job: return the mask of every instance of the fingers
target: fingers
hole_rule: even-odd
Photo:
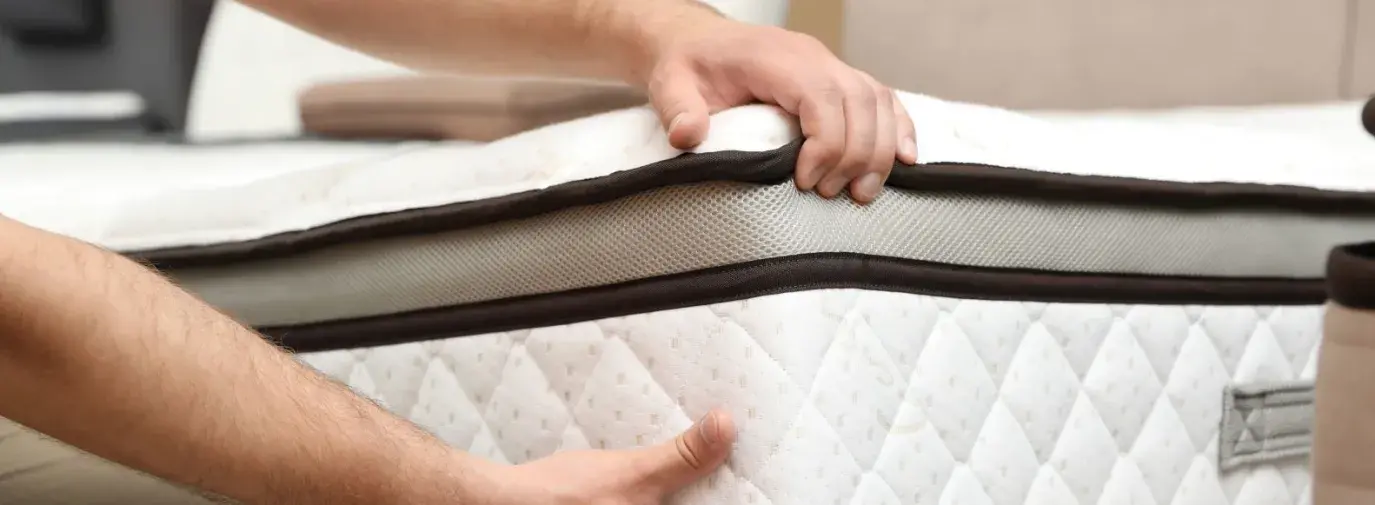
[[[845,130],[845,148],[838,164],[830,170],[817,187],[817,192],[824,197],[833,198],[839,195],[851,181],[862,175],[870,163],[877,139],[877,99],[871,87],[861,81],[847,84],[844,102]]]
[[[840,161],[845,151],[846,123],[844,112],[844,96],[839,88],[823,88],[803,97],[797,111],[804,140],[795,170],[796,185],[800,190],[809,191],[815,189],[824,176]]]
[[[905,109],[892,91],[864,73],[854,73],[857,77],[844,87],[839,99],[833,98],[826,91],[817,91],[803,100],[799,113],[803,124],[804,143],[797,167],[798,188],[805,190],[815,189],[817,193],[826,198],[836,197],[848,187],[852,198],[861,203],[869,203],[876,199],[896,160],[909,164],[915,163],[914,129]]]
[[[649,460],[647,464],[650,483],[661,495],[669,494],[711,474],[726,460],[735,441],[736,429],[729,415],[725,411],[713,410],[695,425],[671,441],[649,449],[644,454]]]
[[[897,133],[894,97],[891,91],[869,79],[868,85],[876,97],[875,143],[865,166],[860,175],[850,183],[850,193],[857,202],[870,203],[876,199],[892,169],[898,147],[899,137]]]
[[[651,105],[655,109],[668,136],[670,144],[676,149],[687,150],[694,148],[703,142],[706,137],[709,124],[709,109],[698,85],[699,81],[692,72],[684,70],[665,69],[649,85],[649,93]]]
[[[889,90],[892,101],[898,135],[898,144],[897,148],[898,160],[907,165],[913,165],[917,163],[917,156],[914,123],[907,111],[904,104],[897,98],[896,92]]]

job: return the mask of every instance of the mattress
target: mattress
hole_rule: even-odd
[[[1168,117],[1128,112],[1093,115],[1021,113],[903,93],[900,97],[917,124],[919,166],[896,166],[883,196],[868,206],[797,191],[789,181],[799,144],[796,122],[769,106],[747,106],[716,114],[708,140],[692,154],[671,150],[651,110],[627,109],[550,126],[488,144],[294,145],[302,161],[244,173],[185,164],[181,171],[131,172],[124,193],[81,179],[94,165],[140,161],[53,144],[0,147],[0,213],[125,253],[162,270],[176,282],[298,353],[300,359],[466,450],[503,462],[522,463],[563,449],[632,447],[664,441],[714,406],[733,411],[741,433],[728,466],[675,498],[678,503],[1080,503],[1308,503],[1312,381],[1322,326],[1325,260],[1332,248],[1375,236],[1375,149],[1360,130],[1358,103],[1277,111],[1195,110]],[[221,159],[200,147],[162,147],[161,156]],[[16,169],[15,159],[45,159],[43,170]],[[1258,118],[1297,115],[1314,121],[1266,123]],[[48,183],[57,180],[67,200],[55,201]]]

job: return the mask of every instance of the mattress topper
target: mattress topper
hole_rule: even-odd
[[[0,211],[26,222],[122,251],[151,250],[251,240],[367,216],[492,198],[601,177],[667,160],[681,154],[669,146],[656,117],[646,108],[632,108],[558,124],[477,147],[471,143],[356,144],[339,142],[253,143],[203,146],[18,144],[0,147]],[[1360,128],[1358,104],[1315,107],[1308,115],[1340,116],[1348,128],[1293,130],[1227,124],[1241,118],[1267,115],[1286,122],[1305,110],[1261,109],[1244,113],[1202,109],[1189,114],[1027,114],[903,93],[899,96],[918,126],[918,155],[922,166],[985,165],[1038,173],[1109,177],[1192,184],[1223,182],[1362,193],[1375,188],[1375,146]],[[695,153],[768,152],[786,148],[801,136],[794,119],[773,107],[757,105],[723,111],[714,116],[710,133]],[[176,165],[175,171],[149,169],[157,165]]]
[[[1331,247],[1375,236],[1375,148],[1359,124],[1359,104],[1237,110],[1196,110],[1165,113],[1027,114],[900,93],[917,126],[919,166],[895,166],[887,191],[870,206],[797,191],[790,182],[800,141],[796,121],[772,106],[747,106],[716,113],[708,138],[693,154],[671,149],[652,110],[636,107],[557,124],[487,144],[282,142],[200,146],[20,145],[0,149],[0,213],[145,259],[198,295],[253,325],[294,335],[337,333],[344,322],[373,333],[397,334],[388,316],[421,318],[416,338],[569,322],[796,290],[853,287],[979,298],[1122,303],[1320,303],[1324,262]],[[111,165],[130,175],[110,178]]]

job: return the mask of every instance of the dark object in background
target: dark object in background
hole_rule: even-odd
[[[131,92],[139,96],[145,109],[136,117],[114,120],[105,117],[89,121],[64,117],[61,121],[29,120],[0,124],[0,140],[107,132],[119,135],[179,136],[185,127],[191,88],[203,38],[216,2],[212,0],[0,0],[0,94],[35,92],[76,94],[96,92]]]
[[[0,31],[11,35],[19,45],[29,47],[67,48],[97,45],[103,42],[106,31],[106,2],[102,0],[0,0]]]
[[[1372,96],[1366,103],[1363,108],[1361,118],[1362,124],[1365,130],[1372,135],[1375,136],[1375,96]]]

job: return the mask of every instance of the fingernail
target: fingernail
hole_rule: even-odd
[[[804,169],[800,164],[796,171],[795,181],[798,188],[803,191],[810,191],[816,188],[818,181],[812,179],[813,173],[816,169],[809,167]]]
[[[879,174],[871,172],[861,177],[856,186],[856,195],[860,200],[871,201],[876,198],[881,188],[882,183]]]
[[[817,184],[816,189],[817,193],[826,198],[833,198],[841,195],[850,182],[843,177],[831,176],[822,181]]]
[[[910,137],[907,137],[900,143],[899,148],[903,157],[909,160],[915,160],[916,143],[914,139]]]
[[[702,435],[704,440],[709,444],[714,444],[720,440],[719,428],[719,424],[714,413],[708,412],[698,424],[698,428]]]
[[[668,131],[671,132],[680,124],[685,117],[687,113],[677,113],[671,121],[668,128]]]

